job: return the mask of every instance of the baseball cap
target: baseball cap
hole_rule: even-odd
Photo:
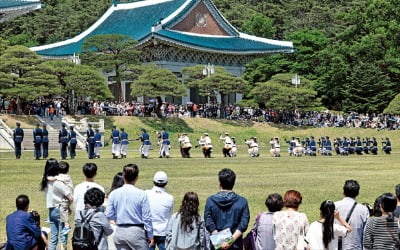
[[[168,181],[168,179],[167,174],[163,171],[159,171],[155,173],[154,178],[153,177],[154,182],[159,183],[161,184],[169,182]]]

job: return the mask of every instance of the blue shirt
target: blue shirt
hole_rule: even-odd
[[[123,131],[123,133],[122,131],[120,135],[121,143],[121,144],[125,145],[129,144],[128,138],[128,134],[127,133]]]
[[[49,142],[48,135],[48,133],[47,129],[43,129],[42,132],[42,142]]]
[[[26,212],[22,210],[18,210],[13,213],[7,216],[6,221],[7,240],[7,244],[6,249],[30,249],[37,244],[38,238],[41,237],[41,233],[40,229],[34,220],[31,214]]]
[[[141,136],[142,144],[145,145],[151,145],[149,138],[149,135],[145,132],[143,132]]]
[[[346,237],[343,238],[343,249],[347,249],[362,250],[363,248],[362,243],[364,231],[365,226],[369,217],[369,212],[367,208],[362,204],[358,203],[354,209],[351,215],[348,223],[352,226],[352,232],[348,233]],[[346,218],[351,209],[354,204],[355,200],[349,197],[345,197],[345,198],[339,201],[335,202],[335,206],[339,213],[343,218]]]
[[[246,199],[233,192],[228,192],[222,191],[218,193],[207,198],[204,214],[205,225],[207,230],[211,233],[215,230],[220,231],[230,227],[232,234],[237,230],[243,233],[247,230],[248,225],[250,217],[248,203]],[[230,249],[243,249],[242,237],[241,237],[235,241]]]
[[[42,130],[39,128],[35,128],[33,131],[34,143],[41,143],[42,139]]]
[[[110,195],[107,204],[105,213],[108,219],[115,220],[117,225],[120,224],[144,224],[144,228],[147,234],[147,238],[153,238],[152,216],[148,199],[146,193],[138,188],[131,184],[124,184],[123,186],[113,191]]]

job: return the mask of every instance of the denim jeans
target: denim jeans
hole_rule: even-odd
[[[63,236],[59,235],[64,226],[64,223],[61,223],[60,218],[60,209],[58,208],[49,208],[50,229],[50,237],[48,249],[51,250],[56,250],[57,244],[60,237],[60,242],[65,245],[66,245],[67,241],[67,235]]]
[[[164,236],[154,236],[154,246],[149,248],[149,250],[155,250],[157,245],[158,247],[159,250],[163,250],[167,249],[165,247],[165,243],[166,237]]]

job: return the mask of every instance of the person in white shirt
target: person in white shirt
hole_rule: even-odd
[[[152,220],[154,239],[154,245],[148,249],[155,250],[156,244],[159,250],[165,250],[165,244],[167,224],[170,217],[173,211],[174,197],[166,192],[165,187],[168,182],[168,178],[166,173],[162,171],[159,171],[155,173],[153,180],[154,185],[152,189],[145,191],[147,195],[150,206],[152,216]]]
[[[86,180],[75,187],[74,193],[74,197],[73,202],[74,200],[75,216],[75,220],[81,219],[80,218],[80,211],[83,211],[85,208],[84,200],[84,196],[87,190],[94,187],[99,189],[103,192],[104,192],[104,188],[100,185],[94,182],[94,179],[97,173],[97,167],[95,163],[86,163],[83,167],[83,172],[86,178]]]
[[[339,212],[335,210],[335,205],[333,201],[327,200],[321,203],[320,210],[320,220],[313,222],[310,226],[305,237],[305,240],[308,244],[308,250],[320,250],[324,249],[331,250],[338,250],[338,237],[345,237],[348,232],[352,230],[349,224],[340,216]],[[339,223],[333,223],[335,218]]]

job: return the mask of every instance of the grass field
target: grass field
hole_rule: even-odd
[[[382,192],[393,192],[396,184],[400,183],[399,159],[400,160],[399,148],[400,136],[398,131],[381,131],[360,129],[328,128],[311,128],[306,129],[273,127],[263,124],[228,122],[200,119],[176,119],[165,121],[154,119],[117,117],[108,121],[108,127],[111,123],[125,128],[133,139],[143,126],[151,132],[165,126],[170,132],[173,145],[171,159],[158,159],[158,150],[151,151],[151,159],[141,159],[137,149],[140,143],[135,141],[130,144],[128,159],[111,160],[110,147],[102,149],[102,159],[90,160],[97,164],[99,169],[96,181],[108,191],[115,173],[121,170],[123,165],[129,163],[137,163],[140,169],[137,186],[143,189],[152,188],[152,177],[157,170],[165,170],[169,177],[168,192],[175,196],[175,210],[177,210],[185,192],[194,191],[199,194],[202,214],[205,201],[208,196],[218,191],[218,183],[217,174],[220,169],[227,167],[233,169],[237,175],[235,191],[248,199],[251,212],[251,224],[253,223],[257,212],[265,210],[264,202],[267,194],[274,192],[283,193],[290,189],[297,189],[303,194],[303,201],[300,210],[306,213],[311,222],[319,217],[319,205],[324,199],[338,200],[342,198],[342,187],[345,179],[357,179],[362,186],[358,201],[372,203]],[[318,137],[322,135],[336,136],[374,136],[378,138],[389,136],[392,141],[394,154],[390,155],[368,155],[343,157],[339,156],[323,157],[289,157],[286,152],[286,147],[282,149],[282,158],[272,158],[267,154],[269,137],[276,136],[288,138],[293,135],[302,137],[312,135]],[[44,220],[48,213],[45,207],[44,193],[39,191],[39,185],[43,171],[45,161],[33,161],[33,151],[23,152],[22,159],[16,161],[12,152],[0,152],[0,192],[1,196],[0,211],[0,241],[5,240],[5,216],[15,210],[15,197],[23,192],[31,198],[31,209],[38,210]],[[204,160],[199,149],[192,149],[192,159],[181,159],[177,150],[176,136],[177,132],[188,132],[193,142],[204,132],[209,132],[214,142],[213,158]],[[218,135],[226,130],[238,138],[239,154],[237,158],[223,158],[221,151],[222,143],[217,141]],[[75,185],[84,180],[81,170],[84,163],[88,162],[85,152],[79,151],[77,159],[68,160],[71,167],[70,172]],[[246,138],[254,135],[259,138],[261,154],[260,158],[250,158],[246,153],[246,148],[242,141]],[[50,151],[50,157],[60,158],[58,151]],[[152,134],[153,145],[156,137]]]

